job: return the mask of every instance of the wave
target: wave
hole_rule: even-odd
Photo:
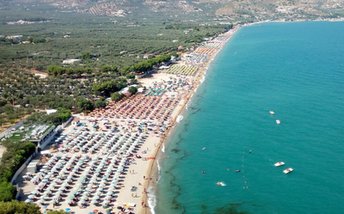
[[[181,115],[179,115],[176,120],[177,123],[179,123],[183,120],[183,116]]]
[[[148,207],[150,208],[150,212],[151,214],[155,214],[156,201],[156,197],[155,192],[153,187],[149,187],[148,190],[147,197],[148,195]]]
[[[202,84],[204,82],[205,78],[205,76],[203,75],[200,81]]]
[[[164,154],[165,152],[165,147],[163,143],[162,146],[161,150]]]
[[[161,169],[159,161],[157,159],[157,169],[158,173],[157,174],[158,178],[157,179],[157,184],[160,180],[161,176]]]

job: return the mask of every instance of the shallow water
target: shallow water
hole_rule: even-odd
[[[223,213],[220,208],[233,206],[237,209],[251,213],[342,213],[344,208],[344,155],[344,23],[308,22],[306,23],[275,23],[263,24],[242,28],[226,46],[213,63],[204,82],[196,94],[165,148],[166,152],[160,162],[161,168],[161,177],[158,185],[156,213],[216,213]],[[293,167],[295,171],[287,175],[281,172],[287,167]],[[284,161],[286,165],[277,169],[273,164],[278,161]],[[215,184],[221,180],[228,185],[222,188]],[[276,115],[269,115],[270,110],[275,111]],[[281,125],[276,124],[275,119],[281,120]]]

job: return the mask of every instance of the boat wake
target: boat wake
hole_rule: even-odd
[[[149,187],[148,190],[148,195],[147,193],[148,199],[148,206],[150,210],[150,212],[151,214],[155,214],[156,200],[156,194],[155,196],[153,187]]]

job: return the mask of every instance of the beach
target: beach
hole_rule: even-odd
[[[198,53],[202,53],[206,52],[208,57],[206,61],[198,65],[198,72],[195,77],[194,81],[194,85],[191,89],[183,98],[175,109],[174,113],[172,116],[172,127],[165,132],[164,136],[160,140],[159,145],[156,149],[153,156],[157,159],[159,154],[164,146],[163,144],[167,142],[169,136],[173,129],[177,124],[179,122],[178,119],[181,118],[183,113],[186,109],[188,104],[200,85],[202,84],[204,80],[209,67],[211,63],[224,46],[230,39],[240,28],[240,26],[237,26],[228,32],[219,36],[221,39],[215,38],[214,40],[219,43],[214,46],[210,45],[210,50],[202,45],[193,52]],[[152,161],[149,166],[145,177],[153,178],[146,181],[144,187],[147,191],[151,187],[155,187],[156,183],[158,179],[158,170],[157,161]],[[138,213],[152,213],[152,210],[154,210],[154,205],[151,204],[149,207],[143,207]],[[149,198],[146,193],[143,196],[143,200],[145,204],[149,204]],[[154,192],[152,192],[150,197],[154,197]],[[185,61],[181,62],[185,64]]]
[[[105,109],[97,109],[87,115],[76,115],[71,124],[64,129],[59,137],[55,139],[51,147],[47,148],[40,157],[36,158],[38,162],[38,172],[26,170],[22,173],[22,179],[19,184],[21,195],[21,200],[38,204],[43,210],[52,209],[67,209],[76,213],[88,212],[99,213],[120,213],[125,211],[135,213],[150,213],[152,208],[148,196],[150,187],[156,185],[157,158],[172,130],[182,119],[182,115],[188,103],[205,77],[208,67],[216,55],[240,27],[236,27],[229,31],[203,43],[192,52],[182,54],[181,60],[174,64],[159,70],[150,77],[139,79],[140,84],[143,88],[142,92],[123,99],[117,102],[111,102]]]

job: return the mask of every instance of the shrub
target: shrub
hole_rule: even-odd
[[[111,99],[114,101],[118,101],[122,99],[123,97],[124,96],[120,93],[116,92],[111,94]]]
[[[8,202],[0,202],[0,214],[22,214],[41,214],[40,209],[37,205],[32,203],[28,203],[16,201],[12,201]]]
[[[106,103],[105,99],[102,98],[102,99],[97,100],[95,103],[95,108],[102,108],[106,107],[107,103]]]
[[[0,183],[0,201],[6,201],[4,202],[10,201],[14,198],[16,193],[16,189],[11,183],[4,181]],[[0,205],[0,207],[0,213],[2,210]]]
[[[136,94],[138,90],[137,87],[132,86],[130,87],[129,88],[129,92],[132,94]]]

